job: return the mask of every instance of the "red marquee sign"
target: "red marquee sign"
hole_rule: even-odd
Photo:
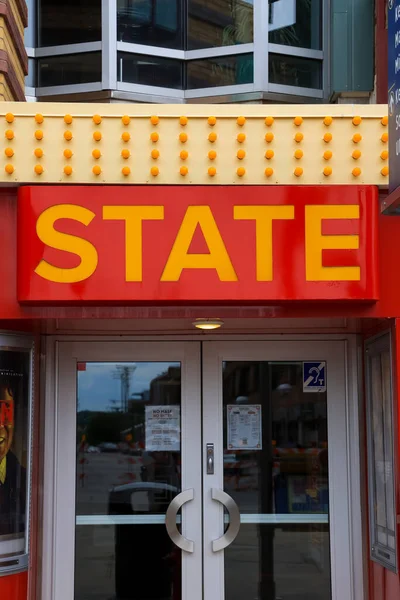
[[[227,186],[198,187],[150,186],[121,187],[117,186],[20,187],[18,205],[18,300],[25,303],[204,304],[239,303],[268,304],[286,301],[334,300],[374,301],[378,299],[377,270],[377,229],[378,203],[376,187],[368,186],[257,186],[253,187]]]

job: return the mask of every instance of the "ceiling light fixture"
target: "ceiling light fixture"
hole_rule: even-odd
[[[208,318],[197,318],[192,324],[197,328],[203,330],[212,330],[220,328],[224,323],[221,319],[215,318],[214,319]]]

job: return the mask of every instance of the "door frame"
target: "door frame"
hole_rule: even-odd
[[[352,600],[358,597],[351,590],[353,583],[352,519],[350,474],[348,425],[349,393],[347,382],[347,349],[345,340],[315,341],[293,341],[289,343],[282,341],[273,343],[262,341],[242,342],[203,342],[203,464],[206,464],[205,448],[207,443],[215,443],[215,469],[213,475],[207,475],[204,468],[203,483],[204,530],[204,600],[224,600],[224,552],[212,553],[211,542],[224,534],[223,507],[211,499],[211,488],[224,490],[223,471],[223,390],[222,361],[291,361],[296,362],[325,360],[327,364],[327,397],[329,476],[329,509],[331,586],[332,600]]]
[[[57,576],[55,552],[57,537],[55,525],[57,503],[56,476],[56,451],[59,433],[56,426],[58,403],[57,367],[59,359],[60,345],[67,342],[78,346],[86,342],[107,343],[136,342],[141,345],[151,341],[153,346],[166,343],[187,342],[194,347],[199,346],[190,342],[284,342],[288,344],[295,342],[329,342],[335,340],[342,341],[344,350],[343,357],[345,373],[346,399],[346,434],[347,454],[346,462],[349,487],[348,505],[349,503],[350,581],[348,598],[352,600],[364,600],[364,592],[367,588],[367,574],[365,568],[365,548],[364,539],[365,533],[362,523],[362,512],[366,509],[360,493],[365,483],[361,468],[361,446],[364,442],[361,420],[363,415],[362,388],[362,352],[358,335],[341,333],[283,334],[276,333],[259,335],[255,334],[219,334],[159,335],[79,335],[78,331],[70,335],[57,335],[43,337],[43,347],[46,352],[42,355],[41,374],[41,391],[42,425],[45,431],[42,442],[42,462],[43,468],[41,482],[43,493],[40,523],[43,534],[41,552],[41,600],[52,600],[56,597],[55,593]],[[192,590],[197,588],[192,580],[188,582]],[[201,438],[198,442],[200,456],[202,453]],[[200,369],[194,376],[200,379]],[[194,503],[188,503],[186,508],[193,507]],[[198,588],[202,590],[203,581]],[[61,553],[60,560],[64,560]]]
[[[182,366],[181,401],[181,432],[191,432],[181,437],[181,467],[182,491],[191,488],[195,490],[194,500],[182,505],[182,534],[194,542],[197,551],[193,554],[182,552],[182,598],[202,600],[202,562],[201,557],[202,535],[201,474],[201,429],[199,425],[201,419],[200,344],[184,342],[164,342],[97,341],[56,341],[53,362],[56,369],[51,383],[55,386],[55,394],[46,394],[45,420],[47,425],[44,473],[45,477],[44,490],[49,491],[44,496],[44,515],[51,514],[53,519],[53,531],[51,531],[50,519],[44,520],[44,542],[45,574],[41,600],[74,600],[74,573],[76,510],[76,444],[70,441],[76,437],[76,375],[78,362],[180,362]]]

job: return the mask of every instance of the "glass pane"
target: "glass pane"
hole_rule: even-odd
[[[183,49],[183,21],[184,13],[182,0],[117,0],[117,31],[118,41],[178,49]]]
[[[303,393],[302,362],[241,362],[233,361],[224,363],[223,376],[224,439],[224,489],[237,502],[241,515],[241,526],[239,536],[225,551],[225,586],[226,600],[236,600],[240,598],[290,598],[294,600],[331,600],[330,567],[327,413],[327,397],[325,392]]]
[[[272,43],[318,50],[322,49],[322,0],[295,0],[294,23],[288,26],[275,29],[269,33],[269,42]],[[273,21],[273,11],[275,10],[274,3],[270,3],[270,21]]]
[[[68,2],[56,2],[53,0],[39,0],[38,4],[39,46],[41,47],[99,41],[101,40],[101,0],[68,0]]]
[[[26,545],[26,525],[28,450],[30,387],[30,356],[28,352],[15,350],[0,350],[0,558],[14,557],[25,553]]]
[[[372,425],[373,437],[374,459],[375,495],[376,507],[375,505],[376,525],[387,528],[386,507],[385,464],[384,445],[383,432],[384,434],[383,421],[383,410],[381,358],[379,354],[371,357],[371,379],[372,389],[371,389],[373,413],[372,417],[373,421]]]
[[[101,52],[95,53],[78,54],[49,57],[38,59],[38,83],[39,87],[81,84],[84,83],[101,82],[102,74]]]
[[[124,53],[118,52],[118,81],[152,86],[165,87],[176,89],[182,89],[183,85],[183,65],[181,61],[170,59],[148,56]]]
[[[189,50],[196,49],[240,44],[253,42],[253,0],[243,0],[239,1],[223,0],[216,2],[212,0],[188,0],[188,41],[187,46]]]
[[[269,54],[269,79],[270,83],[316,89],[322,89],[322,61],[297,57],[274,54]]]
[[[172,498],[181,491],[180,446],[181,368],[179,363],[138,362],[134,363],[78,363],[77,378],[77,432],[75,600],[109,600],[113,598],[128,600],[181,598],[181,555],[170,539],[165,528],[165,513]]]
[[[382,381],[383,409],[384,427],[384,440],[385,462],[384,475],[386,487],[386,508],[387,526],[389,530],[394,531],[396,527],[396,518],[394,506],[394,474],[393,459],[392,410],[391,403],[392,399],[391,390],[391,374],[390,353],[387,351],[381,353]]]
[[[212,87],[246,84],[253,82],[253,54],[243,54],[241,55],[231,56],[189,61],[186,66],[187,70],[187,89],[196,89]]]

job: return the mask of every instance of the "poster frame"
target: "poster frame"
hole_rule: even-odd
[[[24,549],[23,553],[17,555],[0,557],[0,577],[28,570],[29,565],[30,547],[31,521],[32,469],[32,451],[33,429],[33,399],[34,377],[34,366],[35,346],[33,337],[1,332],[0,335],[0,351],[21,352],[26,352],[29,357],[28,398],[27,433],[27,450],[26,473],[26,493],[25,532]]]

